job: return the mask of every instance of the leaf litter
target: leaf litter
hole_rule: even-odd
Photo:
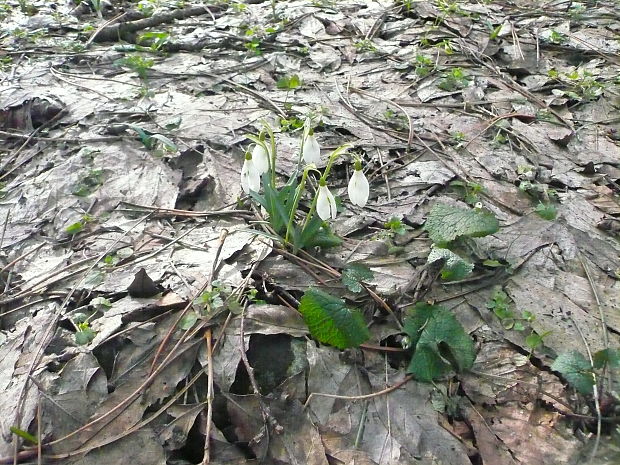
[[[221,2],[211,5],[149,1],[122,5],[104,2],[0,1],[0,15],[6,27],[0,38],[0,215],[2,219],[0,321],[0,428],[0,462],[8,463],[55,459],[78,464],[128,461],[139,463],[485,463],[617,463],[620,246],[618,242],[619,119],[620,19],[615,2],[409,2]],[[268,235],[257,234],[255,213],[243,206],[239,176],[249,133],[258,132],[264,119],[277,129],[280,176],[294,173],[300,130],[309,115],[317,122],[316,140],[325,149],[352,142],[370,182],[370,198],[364,209],[342,202],[332,229],[346,239],[339,247],[292,256]],[[326,291],[338,315],[355,308],[369,326],[346,351],[317,343],[297,311],[303,295]],[[337,161],[331,193],[344,197],[352,171]],[[404,318],[416,303],[434,310],[413,328]],[[407,339],[427,341],[411,354]],[[430,366],[442,372],[422,376]],[[237,304],[243,294],[250,305]]]

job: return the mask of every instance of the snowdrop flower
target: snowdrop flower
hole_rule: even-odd
[[[337,211],[336,207],[336,203],[334,197],[329,190],[324,180],[320,180],[317,198],[316,209],[319,216],[322,220],[328,220],[330,217],[335,220]]]
[[[265,146],[260,144],[256,144],[252,152],[252,160],[254,164],[260,175],[261,175],[269,170],[269,153]]]
[[[350,179],[348,186],[348,194],[351,202],[355,205],[362,207],[366,205],[369,195],[369,183],[362,170],[361,162],[356,159],[354,166],[354,172]]]
[[[314,135],[314,131],[310,129],[307,136],[303,142],[302,151],[302,157],[305,162],[309,164],[314,163],[312,164],[318,165],[321,160],[320,155],[320,147]]]
[[[252,191],[258,192],[260,189],[260,174],[258,169],[253,160],[251,153],[247,152],[245,156],[245,160],[241,172],[241,182],[242,188],[245,193]]]

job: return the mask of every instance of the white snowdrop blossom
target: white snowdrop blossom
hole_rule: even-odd
[[[252,160],[254,164],[260,175],[261,175],[269,170],[269,154],[268,150],[264,146],[260,144],[256,144],[252,152]]]
[[[354,172],[350,179],[348,186],[348,194],[351,202],[355,205],[362,207],[366,205],[369,195],[369,183],[363,172],[360,161],[355,161]]]
[[[259,192],[260,188],[260,174],[258,169],[253,160],[251,153],[247,152],[245,156],[245,160],[241,172],[241,183],[243,191],[247,194],[251,191]]]
[[[308,134],[303,143],[302,152],[302,157],[305,162],[309,164],[314,163],[312,164],[318,165],[321,160],[320,153],[320,147],[312,129],[311,128]]]
[[[324,183],[319,185],[316,207],[316,210],[320,218],[325,221],[330,218],[335,219],[337,214],[336,203],[334,197],[331,193],[328,188]]]

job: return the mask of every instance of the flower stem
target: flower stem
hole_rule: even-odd
[[[350,143],[345,143],[337,148],[331,153],[329,158],[328,163],[323,174],[321,178],[322,181],[326,182],[328,176],[331,169],[332,165],[337,158],[347,150],[354,146]]]
[[[270,144],[271,150],[269,151],[271,156],[270,164],[270,168],[271,182],[273,187],[275,188],[276,178],[276,150],[275,137],[272,129],[270,125],[265,121],[263,121],[263,125],[265,129],[269,135],[270,139]]]
[[[294,219],[297,209],[308,175],[309,169],[304,169],[301,180],[295,191],[295,195],[293,201],[293,205],[290,214],[285,237],[285,242],[289,242],[290,233],[293,227]]]

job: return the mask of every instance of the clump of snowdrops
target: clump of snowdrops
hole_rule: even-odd
[[[278,187],[276,183],[276,167],[278,159],[275,134],[269,124],[264,123],[263,130],[257,135],[251,134],[247,136],[255,144],[246,152],[241,174],[241,183],[243,190],[262,206],[267,213],[270,225],[285,243],[291,243],[295,250],[317,246],[326,247],[339,245],[341,240],[331,232],[328,221],[336,218],[337,212],[336,200],[329,188],[328,179],[333,163],[351,148],[351,144],[343,144],[329,154],[325,168],[321,171],[317,167],[323,161],[320,147],[310,123],[306,122],[300,141],[296,170],[283,186]],[[369,183],[363,172],[361,159],[354,155],[353,170],[347,189],[350,202],[360,207],[365,207],[369,196]],[[299,209],[302,198],[310,199],[310,207],[306,212]],[[313,179],[317,188],[309,190]]]

